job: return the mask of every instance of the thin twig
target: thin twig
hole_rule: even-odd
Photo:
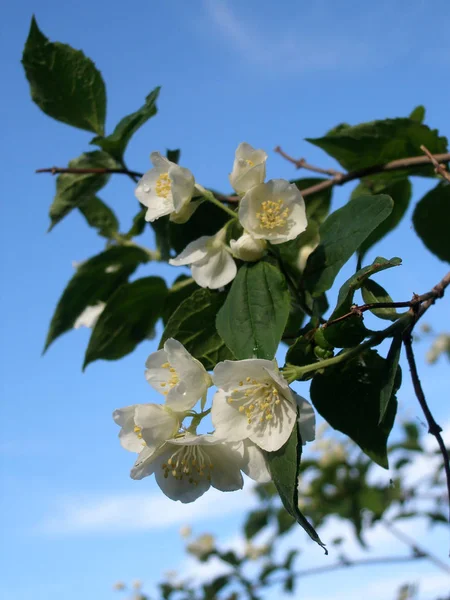
[[[53,175],[62,174],[123,174],[129,176],[133,178],[136,177],[140,178],[144,175],[139,172],[129,170],[125,168],[90,168],[53,167],[47,168],[38,169],[34,172],[39,173],[49,173]]]
[[[412,338],[411,333],[414,322],[403,335],[403,340],[412,380],[415,393],[428,424],[428,432],[436,438],[443,460],[449,498],[449,524],[450,522],[450,459],[445,444],[441,435],[442,429],[435,420],[427,403],[419,377],[412,347]]]
[[[413,166],[427,165],[431,159],[427,156],[421,156],[399,159],[382,164],[367,167],[346,173],[322,182],[316,185],[306,188],[301,191],[303,197],[309,196],[337,185],[342,185],[346,183],[366,176],[371,175],[398,170],[407,169]],[[432,155],[436,161],[445,162],[450,161],[450,153]]]
[[[440,569],[450,574],[450,565],[444,562],[438,557],[418,545],[415,540],[399,529],[390,521],[381,520],[381,522],[386,529],[399,540],[408,545],[415,554],[428,559]]]
[[[332,564],[294,572],[292,576],[296,578],[301,578],[337,570],[344,568],[353,567],[366,566],[391,563],[393,564],[407,562],[429,558],[427,554],[417,554],[415,553],[407,556],[388,556],[354,560],[348,559],[345,557],[341,560]],[[288,579],[284,574],[282,577],[278,577],[271,579],[268,583],[271,585],[283,583]],[[255,590],[258,586],[254,586]]]
[[[307,163],[305,158],[295,159],[284,152],[280,146],[277,146],[273,151],[279,154],[284,158],[295,165],[298,170],[302,168],[314,172],[338,178],[342,177],[345,173],[332,169],[324,169]]]
[[[434,166],[436,174],[439,174],[448,181],[450,182],[450,174],[444,164],[440,164],[436,158],[424,145],[421,145],[420,148],[427,156]]]

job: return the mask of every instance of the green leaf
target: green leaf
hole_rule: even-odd
[[[342,124],[331,130],[322,138],[306,138],[309,142],[321,148],[340,163],[348,172],[385,163],[398,159],[422,155],[420,147],[423,143],[433,153],[447,153],[447,138],[439,136],[438,132],[410,118],[397,118],[374,121],[353,126],[346,124]],[[409,168],[403,172],[410,175],[435,176],[432,165],[417,165]],[[390,174],[385,174],[388,179]]]
[[[171,222],[168,223],[168,228],[170,245],[175,251],[178,254],[191,242],[205,235],[214,235],[230,218],[224,211],[210,202],[206,201],[201,204],[185,224],[178,224]]]
[[[150,223],[154,233],[156,247],[160,253],[162,261],[168,261],[171,255],[170,252],[171,248],[170,237],[170,233],[169,224],[170,226],[169,215],[160,218]]]
[[[215,326],[216,315],[225,300],[225,294],[204,289],[199,289],[181,303],[169,319],[163,333],[159,347],[162,348],[167,338],[173,338],[181,342],[192,356],[200,361],[207,370],[212,370],[218,362],[225,360],[231,360],[235,358],[217,332]]]
[[[350,200],[347,204],[330,215],[320,227],[320,244],[309,257],[306,266],[304,275],[305,279],[304,283],[306,288],[316,297],[326,290],[330,289],[341,268],[375,228],[389,216],[393,208],[393,201],[388,195],[378,195],[376,196],[362,196]]]
[[[363,284],[361,290],[363,299],[366,304],[385,302],[393,302],[391,297],[381,285],[371,279],[367,279]],[[395,308],[374,308],[369,310],[379,318],[393,321],[397,319],[400,315]]]
[[[372,264],[359,270],[343,284],[339,292],[337,306],[330,317],[330,321],[349,313],[353,304],[354,295],[356,290],[360,289],[366,280],[375,273],[397,266],[401,265],[401,259],[396,257],[389,260],[382,257],[377,257]],[[328,343],[335,347],[347,348],[352,347],[360,343],[367,336],[367,331],[363,324],[363,318],[356,314],[342,321],[323,328],[323,333],[325,338]]]
[[[181,153],[180,149],[175,149],[173,150],[167,149],[166,154],[167,159],[172,162],[176,164],[180,163],[179,162],[180,157]]]
[[[58,175],[56,183],[56,194],[50,209],[49,214],[51,221],[50,230],[66,216],[71,210],[84,204],[97,194],[98,191],[105,186],[109,179],[110,175],[104,173],[86,174],[64,174]],[[102,151],[93,151],[95,152],[84,153],[75,159],[69,162],[69,168],[85,169],[98,168],[116,168],[117,164],[112,157]]]
[[[32,17],[30,29],[23,53],[22,62],[30,87],[31,97],[43,112],[55,119],[76,127],[102,135],[104,131],[104,125],[106,113],[106,91],[102,76],[92,61],[84,55],[82,51],[76,50],[65,44],[50,42],[39,29],[36,20]]]
[[[169,289],[163,314],[163,321],[166,326],[171,316],[184,300],[191,296],[195,291],[199,289],[198,285],[189,277],[185,275],[180,275],[174,282],[173,287]],[[182,287],[179,286],[183,283]]]
[[[93,330],[86,353],[83,369],[92,362],[99,359],[114,360],[121,358],[133,351],[135,347],[152,333],[157,320],[161,317],[167,293],[167,289],[164,280],[158,277],[146,277],[133,282],[124,284],[110,297]]]
[[[79,206],[80,211],[86,219],[87,223],[92,227],[98,229],[98,234],[107,238],[111,238],[112,234],[119,231],[119,223],[115,214],[109,206],[104,203],[101,199],[95,196],[92,196]]]
[[[449,233],[450,213],[450,185],[445,182],[441,182],[433,189],[426,194],[417,204],[413,216],[413,223],[417,234],[428,249],[443,261],[450,262],[450,237]]]
[[[316,542],[328,553],[325,546],[320,539],[316,531],[300,511],[298,505],[298,478],[299,474],[302,449],[302,442],[297,424],[293,429],[288,441],[278,450],[274,452],[264,452],[269,470],[273,481],[275,485],[285,508],[292,517],[299,523],[312,539]]]
[[[410,203],[412,188],[410,181],[406,178],[395,180],[391,182],[384,182],[376,178],[371,178],[362,181],[355,189],[352,193],[352,198],[362,195],[369,194],[386,194],[392,198],[394,202],[394,206],[390,215],[368,236],[359,249],[360,260],[371,247],[383,238],[386,234],[395,229],[403,217]]]
[[[127,239],[131,239],[140,235],[144,232],[147,221],[146,223],[145,219],[146,209],[144,206],[133,218],[132,225],[128,232],[124,235]]]
[[[288,319],[290,308],[290,298],[285,279],[279,269],[265,261],[260,261],[252,264],[244,264],[239,270],[223,306],[217,315],[216,326],[221,337],[237,359],[255,358],[273,359],[279,344]]]
[[[156,101],[160,91],[160,87],[156,87],[146,98],[144,105],[140,107],[137,111],[123,118],[116,126],[112,134],[105,137],[100,135],[92,139],[90,143],[100,147],[120,162],[123,160],[123,156],[128,143],[135,132],[151,118],[157,113]]]
[[[301,335],[297,339],[289,349],[286,355],[286,363],[298,366],[303,366],[311,364],[318,360],[314,352],[314,345],[309,336]]]
[[[267,509],[263,509],[250,512],[247,517],[244,528],[245,535],[247,539],[251,539],[263,529],[268,524],[269,520],[269,512]]]
[[[423,123],[425,116],[425,107],[422,105],[418,105],[418,106],[414,108],[412,112],[410,113],[409,118],[410,119],[419,123]]]
[[[373,350],[369,350],[356,358],[336,367],[330,367],[322,374],[316,374],[313,379],[310,390],[311,399],[316,409],[331,426],[347,435],[356,442],[369,457],[384,468],[388,468],[387,440],[393,425],[397,408],[397,402],[395,394],[401,382],[396,380],[383,422],[380,424],[382,391],[388,377],[390,365],[387,360],[381,357]]]
[[[400,388],[401,382],[401,370],[399,362],[402,344],[402,338],[400,334],[393,337],[389,351],[386,360],[387,362],[385,374],[382,382],[382,386],[380,392],[380,412],[379,423],[382,423],[387,413],[391,400],[395,395],[396,391]]]
[[[312,220],[319,224],[323,222],[329,213],[332,195],[332,186],[316,193],[306,196],[304,199],[308,223]],[[300,191],[326,181],[324,178],[303,178],[290,182],[295,184]]]
[[[106,302],[116,289],[123,284],[134,271],[140,263],[148,262],[148,254],[139,248],[115,246],[93,257],[80,265],[61,296],[51,322],[45,345],[44,352],[55,339],[65,332],[73,328],[75,321],[87,306],[92,306],[100,301]]]

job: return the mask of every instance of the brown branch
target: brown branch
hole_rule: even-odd
[[[275,146],[274,152],[278,153],[284,158],[295,165],[298,170],[302,168],[314,172],[338,178],[342,177],[345,173],[332,169],[324,169],[307,163],[305,158],[295,159],[283,151],[280,146]]]
[[[301,578],[337,570],[350,567],[369,566],[371,565],[408,562],[418,560],[422,560],[428,558],[428,554],[415,553],[407,556],[390,556],[362,559],[354,560],[344,557],[339,561],[330,565],[316,567],[309,569],[305,569],[295,572],[290,576],[284,575],[280,577],[274,577],[267,583],[270,585],[282,584],[290,577]],[[253,589],[257,589],[264,584],[253,586]]]
[[[445,572],[450,573],[450,566],[444,562],[438,557],[421,547],[417,545],[416,541],[405,533],[397,528],[391,521],[382,520],[381,523],[388,531],[398,539],[409,546],[415,555],[419,555],[425,557],[433,563],[439,568]]]
[[[47,168],[38,169],[34,172],[39,173],[49,173],[53,175],[62,174],[123,174],[131,177],[132,178],[137,177],[141,178],[143,174],[139,172],[131,171],[127,169],[123,168],[75,168],[66,167],[68,168],[58,167],[53,167]]]
[[[435,420],[427,403],[419,377],[412,345],[412,338],[411,333],[413,325],[403,334],[403,340],[412,380],[415,393],[428,424],[428,433],[435,437],[442,455],[446,478],[449,501],[449,524],[450,522],[450,459],[445,444],[441,435],[442,428]]]
[[[305,197],[337,185],[342,185],[353,180],[362,178],[366,176],[371,175],[398,170],[407,169],[413,166],[416,166],[429,164],[430,158],[427,156],[418,156],[407,158],[394,160],[387,163],[367,167],[339,175],[303,190],[301,190],[302,196]],[[432,155],[436,161],[446,162],[450,160],[450,153]],[[296,163],[295,158],[290,161]]]
[[[379,302],[360,305],[353,305],[349,312],[337,318],[328,321],[322,326],[325,328],[337,323],[341,322],[353,316],[357,316],[362,317],[363,313],[369,310],[387,308],[404,308],[417,309],[417,307],[421,305],[426,306],[422,312],[420,312],[420,316],[434,303],[437,298],[441,298],[443,295],[445,287],[450,284],[450,272],[442,281],[429,292],[419,295],[414,294],[412,300],[400,302]],[[449,281],[446,283],[447,279],[448,277]],[[443,282],[445,285],[442,287]]]
[[[436,158],[423,144],[420,147],[423,152],[424,152],[435,167],[435,173],[440,175],[448,181],[450,182],[450,174],[444,164],[440,164]]]

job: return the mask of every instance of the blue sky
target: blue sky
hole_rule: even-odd
[[[36,168],[63,165],[89,147],[90,135],[49,119],[32,102],[19,60],[33,12],[47,37],[68,43],[94,59],[106,82],[108,94],[108,133],[122,116],[136,109],[155,86],[162,85],[158,115],[135,135],[125,158],[132,169],[147,170],[150,151],[182,148],[182,165],[190,168],[201,184],[228,191],[227,177],[238,142],[245,141],[269,151],[268,177],[295,177],[293,168],[270,150],[280,143],[287,152],[324,166],[335,167],[333,161],[302,138],[319,136],[335,124],[407,115],[418,103],[427,106],[427,123],[449,137],[447,72],[450,65],[450,8],[446,0],[436,0],[432,6],[421,0],[367,3],[352,1],[285,2],[221,0],[122,3],[114,0],[70,3],[20,0],[7,7],[0,38],[4,89],[0,102],[4,119],[0,151],[2,168],[1,234],[3,291],[0,300],[3,313],[2,360],[2,431],[0,454],[3,493],[1,503],[4,573],[0,582],[1,593],[12,600],[113,599],[113,581],[142,578],[150,587],[165,569],[189,569],[178,533],[179,526],[190,521],[198,533],[207,530],[235,542],[244,511],[254,501],[248,492],[227,496],[212,493],[196,505],[182,507],[165,499],[150,479],[135,483],[127,476],[133,457],[120,448],[111,414],[117,406],[158,400],[143,378],[143,364],[157,342],[147,342],[118,363],[96,362],[81,374],[82,357],[90,332],[81,329],[63,336],[42,359],[41,351],[55,303],[73,272],[71,261],[82,260],[102,250],[102,241],[74,212],[48,235],[48,209],[56,184],[50,176],[33,174]],[[403,267],[382,274],[379,280],[398,301],[431,288],[449,268],[428,252],[411,229],[410,214],[397,234],[389,236],[366,257],[400,255],[405,262]],[[304,580],[302,597],[314,600],[327,596],[327,586],[345,582],[347,598],[360,598],[362,584],[383,578],[390,596],[399,582],[423,580],[421,600],[434,597],[447,587],[439,572],[424,563],[400,569],[360,571],[352,576],[350,589],[347,573],[317,581]],[[450,412],[440,392],[448,385],[448,364],[442,360],[436,367],[423,366],[423,383],[439,420],[449,424]],[[114,207],[125,231],[137,207],[130,181],[119,176],[100,195]],[[448,301],[442,301],[426,319],[437,330],[448,329]],[[422,420],[408,382],[399,394],[404,414]],[[446,557],[445,536],[418,528],[416,534]],[[172,280],[179,271],[158,265],[147,265],[139,274],[158,273]],[[414,200],[418,200],[434,182],[414,179]],[[305,564],[319,564],[324,558],[304,540],[309,553]],[[347,200],[351,185],[335,192],[334,208]],[[384,548],[397,548],[375,531]],[[417,353],[422,360],[426,345],[420,345]]]

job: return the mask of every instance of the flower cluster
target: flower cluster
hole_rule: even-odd
[[[189,354],[182,344],[174,339],[168,339],[162,349],[150,355],[146,363],[145,377],[150,385],[166,399],[163,404],[138,404],[116,410],[112,416],[120,428],[119,439],[125,449],[139,454],[130,474],[133,479],[140,479],[153,474],[159,486],[168,497],[185,503],[194,501],[212,486],[221,491],[233,491],[243,488],[242,472],[258,482],[268,482],[270,478],[264,453],[278,450],[287,440],[297,422],[303,444],[314,439],[315,419],[311,405],[291,390],[279,370],[275,360],[251,359],[218,363],[211,377],[201,363]],[[211,434],[197,434],[197,428],[201,420],[210,412],[215,431]],[[214,384],[217,388],[212,401],[212,407],[205,411],[208,389]],[[200,400],[203,412],[196,413],[193,409]],[[191,421],[189,426],[184,424],[189,417]]]
[[[168,262],[174,266],[190,265],[193,278],[199,286],[214,289],[223,287],[233,280],[237,271],[235,259],[253,262],[263,257],[267,250],[268,243],[279,244],[294,239],[306,229],[307,223],[304,201],[296,185],[282,179],[275,179],[265,182],[267,154],[263,150],[255,149],[247,143],[241,143],[236,150],[233,167],[229,180],[236,193],[240,196],[238,213],[222,206],[231,216],[231,221],[214,236],[203,236],[192,242],[176,257]],[[185,223],[204,199],[219,203],[211,193],[195,181],[194,177],[188,169],[179,166],[165,158],[156,151],[150,155],[154,166],[139,181],[136,190],[137,199],[147,207],[145,219],[151,221],[167,215],[175,223]],[[227,244],[227,226],[237,218],[242,228],[242,235],[237,239],[230,239]]]

